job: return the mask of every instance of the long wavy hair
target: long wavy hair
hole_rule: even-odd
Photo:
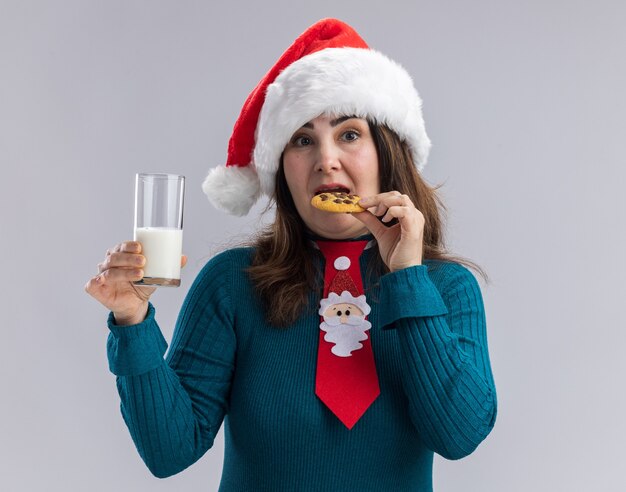
[[[270,324],[279,327],[286,327],[294,323],[308,305],[310,290],[321,290],[323,280],[314,265],[319,254],[310,241],[305,224],[298,214],[286,181],[281,157],[280,165],[276,175],[275,191],[268,208],[276,204],[275,221],[257,234],[251,244],[255,248],[253,259],[248,271],[252,281],[265,306],[265,317]],[[423,248],[423,259],[457,262],[475,270],[486,281],[488,276],[479,266],[467,259],[446,252],[444,237],[444,219],[446,210],[437,193],[439,186],[431,187],[421,177],[415,166],[408,146],[388,127],[368,122],[378,156],[381,192],[396,190],[408,196],[425,218]],[[389,271],[378,252],[378,247],[374,246],[367,274],[381,275]]]

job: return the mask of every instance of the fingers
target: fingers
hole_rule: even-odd
[[[140,254],[121,252],[115,252],[105,257],[104,261],[98,265],[98,273],[102,273],[111,268],[139,268],[144,266],[146,260],[144,256]]]
[[[115,268],[110,268],[105,270],[94,278],[96,284],[110,284],[124,282],[135,282],[143,278],[144,273],[142,268],[122,268],[119,267]]]
[[[379,237],[379,234],[383,233],[387,228],[374,214],[366,210],[367,211],[356,213],[352,213],[353,217],[362,222],[367,228],[375,237]]]
[[[380,216],[382,215],[382,222],[386,223],[390,221],[394,218],[402,219],[414,211],[417,211],[410,199],[407,195],[400,195],[398,196],[391,196],[382,201],[377,207],[376,215]]]
[[[118,244],[111,248],[106,251],[105,256],[109,256],[115,253],[123,252],[130,253],[141,253],[142,247],[141,243],[136,241],[127,241]]]
[[[98,273],[88,281],[85,287],[85,291],[92,295],[96,296],[100,291],[120,282],[135,282],[143,278],[143,272],[142,268],[145,264],[145,257],[140,254],[141,250],[141,243],[134,241],[127,241],[116,245],[106,251],[104,260],[97,267]]]
[[[121,283],[135,282],[143,278],[143,270],[139,269],[121,269],[109,269],[93,277],[85,284],[84,289],[89,294],[98,299],[101,293],[106,291],[118,284]]]
[[[95,292],[100,288],[118,283],[136,282],[142,279],[144,274],[143,270],[139,268],[109,268],[90,279],[85,286],[85,290],[90,294]]]
[[[368,209],[370,212],[379,217],[383,216],[390,207],[394,205],[401,205],[404,201],[401,197],[406,197],[407,201],[411,203],[407,195],[402,195],[396,191],[392,191],[390,192],[383,193],[370,197],[363,198],[358,202],[362,207]]]
[[[416,227],[423,226],[424,218],[420,211],[416,208],[408,195],[402,194],[396,191],[392,191],[369,197],[367,197],[360,200],[359,204],[376,216],[381,218],[382,223],[387,223],[394,219],[398,219],[403,228],[414,226]]]
[[[112,248],[107,250],[103,262],[98,264],[98,273],[102,273],[111,268],[133,268],[142,267],[145,263],[145,257],[140,254],[141,248],[141,244],[134,241],[121,243]]]
[[[85,284],[84,288],[85,292],[86,292],[91,295],[94,296],[95,292],[97,288],[97,283],[96,278],[98,277],[93,277]]]

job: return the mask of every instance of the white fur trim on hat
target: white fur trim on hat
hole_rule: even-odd
[[[228,213],[238,216],[246,215],[257,200],[260,193],[260,189],[259,180],[252,166],[241,167],[237,166],[219,166],[210,170],[201,187],[213,206]]]
[[[418,170],[424,168],[431,144],[425,130],[421,107],[422,102],[410,76],[403,67],[384,55],[371,49],[355,48],[327,48],[297,60],[285,69],[268,88],[256,130],[256,141],[253,157],[262,193],[272,195],[281,154],[295,131],[311,120],[321,115],[354,115],[387,126],[398,134],[400,138],[408,143]]]

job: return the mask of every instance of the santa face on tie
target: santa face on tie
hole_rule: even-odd
[[[360,343],[368,338],[366,332],[371,328],[371,324],[365,317],[371,312],[364,295],[355,297],[348,291],[344,291],[339,295],[330,291],[328,298],[321,299],[319,313],[323,319],[319,328],[325,332],[324,340],[335,344],[330,351],[341,358],[351,356],[353,351],[360,349],[364,346]]]

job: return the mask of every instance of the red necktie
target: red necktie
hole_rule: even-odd
[[[316,394],[325,404],[344,424],[350,430],[380,393],[369,331],[371,326],[366,317],[369,311],[363,292],[359,258],[369,241],[316,241],[325,258],[324,295],[320,309],[321,318],[316,379]],[[333,327],[332,322],[346,321],[352,313],[352,321]]]

